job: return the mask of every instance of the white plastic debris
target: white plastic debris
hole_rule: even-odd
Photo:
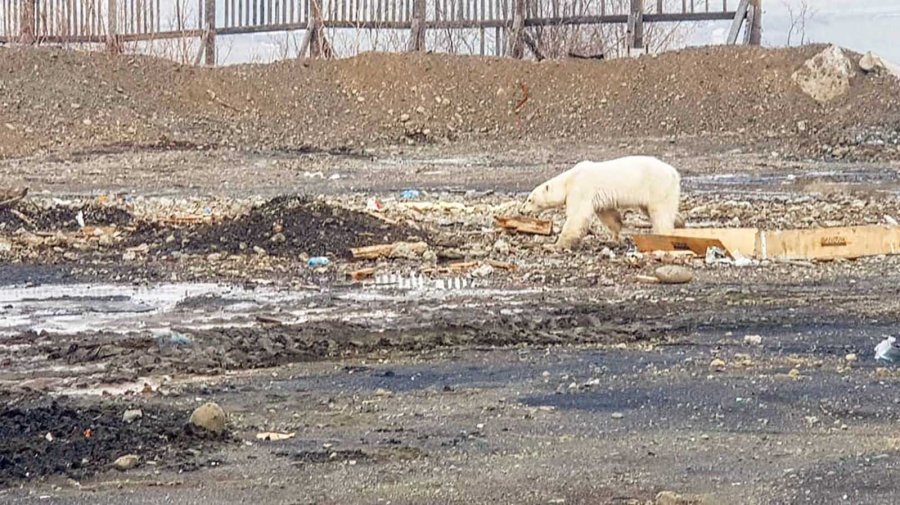
[[[900,360],[900,349],[895,344],[896,338],[891,336],[880,342],[875,348],[875,356],[876,360],[880,360],[887,361],[892,363]]]
[[[84,228],[85,227],[85,223],[83,211],[79,210],[79,211],[76,216],[76,220],[80,228]]]

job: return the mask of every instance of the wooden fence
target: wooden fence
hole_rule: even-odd
[[[302,31],[304,36],[298,52],[301,57],[329,57],[334,53],[326,34],[335,30],[381,30],[402,31],[406,36],[405,49],[412,51],[427,50],[427,32],[437,30],[473,30],[481,34],[481,52],[485,53],[485,31],[494,31],[493,54],[522,58],[528,49],[538,58],[543,58],[534,36],[544,27],[624,25],[628,47],[644,48],[645,26],[655,23],[692,23],[710,21],[732,21],[727,43],[736,44],[745,25],[743,42],[759,45],[761,32],[760,0],[0,0],[0,43],[106,44],[111,50],[120,51],[124,42],[185,38],[200,38],[205,63],[216,64],[217,37],[253,33]]]

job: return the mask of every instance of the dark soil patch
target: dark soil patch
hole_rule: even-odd
[[[124,225],[132,222],[133,216],[127,211],[122,208],[91,203],[68,205],[56,205],[45,207],[30,203],[21,203],[13,208],[0,209],[0,231],[14,231],[22,228],[32,231],[61,231],[78,229],[77,214],[81,212],[86,226],[97,226]]]
[[[193,458],[191,450],[214,443],[207,435],[193,434],[184,426],[191,413],[153,407],[106,404],[83,406],[65,401],[52,401],[37,399],[18,404],[7,402],[0,413],[0,486],[8,486],[19,480],[40,478],[52,475],[63,475],[78,479],[108,469],[113,461],[126,454],[140,455],[142,463],[153,460],[175,467]],[[122,413],[129,408],[142,408],[143,417],[129,424],[122,421]]]
[[[304,253],[313,256],[348,257],[350,248],[395,242],[420,237],[421,233],[415,230],[390,224],[366,214],[295,196],[282,196],[254,208],[247,214],[228,221],[191,227],[174,229],[152,225],[144,225],[129,241],[134,244],[144,243],[158,244],[158,251],[168,253],[178,250],[191,253],[227,252],[232,253],[253,253],[255,248],[263,249],[269,254],[281,256],[297,256]]]

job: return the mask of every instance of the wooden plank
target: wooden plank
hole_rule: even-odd
[[[390,244],[383,244],[350,249],[351,254],[354,259],[375,259],[395,256],[401,250],[410,252],[419,255],[425,252],[429,246],[424,242],[397,242]]]
[[[760,249],[760,257],[775,259],[816,259],[825,260],[841,258],[850,259],[867,256],[900,254],[900,227],[883,225],[859,226],[772,231],[764,232]]]
[[[719,240],[724,246],[726,251],[732,254],[739,254],[748,257],[755,256],[757,252],[760,230],[757,228],[680,228],[672,234],[682,237],[714,239]]]
[[[761,45],[762,23],[762,19],[763,11],[761,5],[761,0],[751,0],[752,12],[753,14],[750,23],[749,37],[748,44],[757,46]]]
[[[553,225],[552,221],[520,216],[495,216],[494,219],[497,226],[504,229],[515,231],[520,233],[524,233],[542,235],[551,235],[553,230]]]
[[[376,268],[367,268],[349,272],[347,274],[350,279],[357,282],[373,277],[376,271]]]
[[[699,256],[705,256],[707,251],[711,247],[716,247],[724,251],[728,251],[724,244],[718,239],[702,238],[671,235],[656,235],[648,234],[646,235],[636,235],[632,237],[637,247],[640,252],[668,251],[690,251]]]
[[[749,0],[741,0],[735,13],[731,27],[727,39],[727,44],[732,45],[736,44],[741,27],[746,16],[749,4]]]

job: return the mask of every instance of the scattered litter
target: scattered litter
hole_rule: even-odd
[[[85,221],[83,211],[79,210],[77,214],[76,215],[76,221],[80,228],[84,228],[86,224],[85,225]]]
[[[385,257],[400,258],[413,258],[422,254],[429,248],[426,242],[397,242],[395,243],[353,248],[350,251],[354,259],[373,259]]]
[[[552,234],[553,226],[553,222],[549,220],[544,220],[520,216],[495,216],[494,220],[497,226],[503,229],[524,233],[542,235],[548,236]]]
[[[384,206],[382,202],[378,198],[374,197],[371,197],[367,200],[366,207],[367,210],[373,212],[380,212],[384,210]]]
[[[280,441],[289,439],[295,436],[294,432],[289,433],[271,432],[261,432],[256,435],[257,440],[276,441]]]
[[[421,275],[415,275],[407,276],[399,274],[380,274],[375,276],[375,280],[374,285],[377,287],[407,289],[459,290],[473,287],[473,283],[470,279],[459,277],[432,279],[428,279]]]
[[[471,275],[475,277],[487,277],[494,273],[494,267],[488,264],[483,264],[471,272]]]
[[[876,360],[880,360],[890,362],[892,363],[900,360],[900,349],[895,344],[897,338],[890,336],[879,343],[875,348],[875,356]]]
[[[419,190],[411,189],[406,189],[408,190],[403,190],[400,194],[401,198],[406,199],[413,199],[417,198],[421,196],[421,192]]]
[[[709,265],[716,264],[724,263],[726,264],[731,263],[726,252],[724,250],[714,246],[707,248],[705,258],[705,263]]]
[[[329,265],[331,262],[327,257],[319,256],[316,257],[312,257],[307,260],[307,266],[310,268],[324,267]]]
[[[160,346],[171,345],[189,345],[192,341],[187,335],[168,329],[158,329],[150,331],[154,338]]]

